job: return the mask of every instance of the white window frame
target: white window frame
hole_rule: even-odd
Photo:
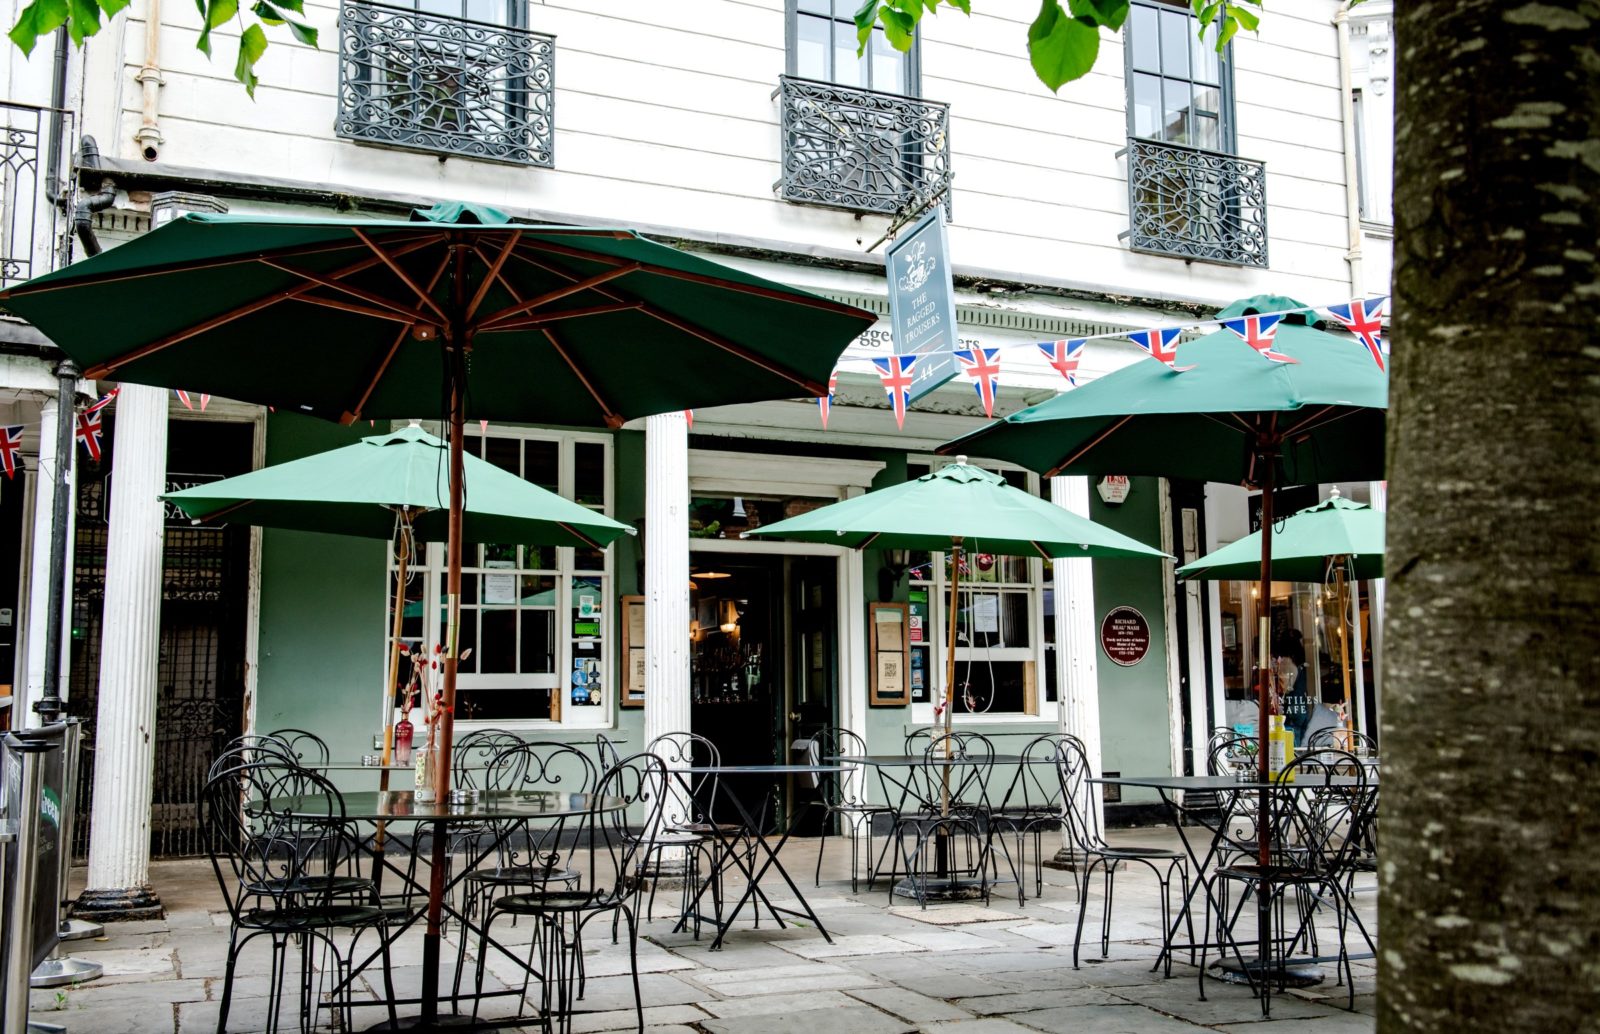
[[[460,673],[457,677],[457,689],[549,689],[561,699],[560,718],[469,719],[459,716],[454,726],[463,733],[478,728],[511,729],[615,728],[617,647],[614,636],[615,562],[612,550],[603,550],[599,655],[602,662],[602,697],[598,706],[574,707],[570,702],[570,685],[566,680],[573,660],[572,613],[572,582],[575,577],[591,574],[592,570],[577,570],[573,547],[556,547],[556,568],[536,570],[555,576],[555,670],[551,673]],[[475,427],[466,429],[466,447],[469,452],[486,436],[531,441],[550,441],[558,444],[558,494],[571,501],[575,495],[575,446],[581,443],[602,445],[604,505],[596,511],[610,517],[615,504],[614,477],[615,450],[612,436],[602,433],[553,431],[545,429],[491,425],[485,430]],[[427,543],[420,572],[425,579],[423,629],[432,630],[442,627],[445,606],[441,601],[447,562],[446,543]],[[393,589],[395,570],[392,553],[386,566],[389,592]],[[463,573],[485,573],[464,557]],[[387,673],[389,632],[386,612],[384,666]]]
[[[979,649],[971,661],[1033,661],[1038,714],[1019,712],[991,712],[973,715],[957,710],[952,719],[955,725],[1033,724],[1058,721],[1059,702],[1047,699],[1046,643],[1043,598],[1045,567],[1042,558],[1027,558],[1029,578],[1028,593],[1029,647]],[[932,554],[932,578],[913,582],[927,587],[929,594],[929,629],[925,630],[930,649],[928,678],[930,698],[927,702],[912,702],[911,722],[921,725],[934,723],[934,703],[943,699],[949,614],[945,613],[949,590],[944,553]],[[1041,483],[1038,475],[1017,465],[973,458],[967,461],[986,470],[1020,472],[1026,476],[1026,490],[1037,497]],[[927,465],[932,471],[956,461],[947,456],[907,454],[907,463]],[[956,657],[958,675],[972,648],[957,646]],[[1015,588],[1019,583],[1003,583],[992,586],[997,589]]]

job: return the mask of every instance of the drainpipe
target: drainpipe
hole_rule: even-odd
[[[158,159],[160,146],[164,141],[158,125],[160,89],[164,82],[161,72],[160,57],[161,0],[147,0],[145,16],[145,52],[144,63],[135,77],[143,88],[141,127],[133,135],[143,159],[152,162]]]
[[[52,204],[60,204],[63,191],[60,175],[61,142],[69,57],[67,30],[63,27],[56,30],[51,98],[50,121],[45,189],[45,195]]]
[[[78,163],[81,181],[86,189],[94,188],[94,193],[80,196],[73,212],[73,227],[86,255],[93,257],[103,250],[93,230],[93,214],[111,207],[116,199],[116,189],[112,178],[98,174],[100,156],[97,144],[93,137],[85,135],[80,143]]]
[[[1362,232],[1359,195],[1359,171],[1357,165],[1357,147],[1350,52],[1349,11],[1352,0],[1345,0],[1333,18],[1333,24],[1336,29],[1340,84],[1340,101],[1343,142],[1348,248],[1346,256],[1352,298],[1364,296],[1365,286],[1362,265]]]

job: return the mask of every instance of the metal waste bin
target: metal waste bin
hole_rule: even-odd
[[[60,894],[56,884],[60,869],[56,853],[60,848],[61,798],[46,793],[47,769],[62,762],[62,726],[5,735],[0,770],[6,820],[16,837],[5,849],[4,916],[4,928],[0,935],[0,1034],[27,1034],[30,975],[55,947],[59,931],[56,916]]]
[[[61,941],[100,936],[104,930],[102,924],[65,918],[61,907],[66,898],[70,871],[75,817],[82,729],[81,719],[69,718],[60,723],[62,741],[60,779],[55,787],[60,803],[60,848],[57,852],[58,869],[55,888],[57,939]],[[101,977],[104,967],[99,963],[61,955],[60,943],[34,971],[31,980],[31,987],[44,988],[80,983]],[[47,765],[45,793],[52,792],[48,779],[56,768]]]

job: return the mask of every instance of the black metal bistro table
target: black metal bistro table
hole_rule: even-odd
[[[956,756],[948,757],[902,754],[898,755],[843,755],[826,759],[845,765],[861,765],[875,770],[886,802],[895,801],[891,806],[897,814],[903,812],[907,800],[916,796],[914,785],[916,768],[929,764],[950,768],[974,765],[1007,766],[1041,763],[1054,763],[1052,759],[1008,754]],[[924,890],[928,900],[964,900],[979,896],[981,881],[952,873],[950,853],[942,838],[936,848],[937,881],[929,881]],[[917,898],[919,894],[913,878],[909,875],[896,883],[894,893],[902,897]],[[986,804],[988,799],[988,785],[980,785],[979,789]],[[891,846],[885,843],[884,852]]]
[[[496,831],[444,886],[443,912],[453,915],[464,931],[483,932],[450,904],[450,891],[506,838],[516,821],[554,821],[605,814],[627,809],[628,801],[618,797],[600,797],[594,794],[539,791],[500,791],[483,793],[474,803],[416,802],[411,791],[367,791],[343,794],[343,814],[347,820],[377,823],[409,822],[432,826],[432,867],[444,866],[450,825],[478,825]],[[440,1029],[484,1029],[521,1023],[527,1020],[473,1021],[461,1016],[440,1017],[439,969],[441,953],[441,929],[429,923],[424,936],[422,988],[418,999],[402,999],[394,1004],[420,1006],[418,1015],[400,1018],[399,1029],[425,1031]],[[330,803],[321,794],[296,801],[273,801],[272,806],[296,815],[302,807],[306,818],[326,819]],[[376,862],[421,891],[424,901],[429,887],[411,881],[407,873],[391,863],[380,849],[370,849]],[[427,913],[426,908],[414,909],[404,921],[391,927],[386,938],[390,944]],[[352,980],[381,954],[381,947],[351,969],[346,981]],[[525,961],[489,938],[484,941],[523,966]],[[367,1029],[377,1031],[391,1029],[387,1021]]]
[[[729,788],[731,778],[770,777],[791,775],[838,776],[846,770],[838,764],[819,764],[786,764],[695,766],[669,769],[679,784],[686,799],[692,797],[694,776],[711,777],[715,794],[730,802],[738,816],[739,832],[728,833],[714,821],[707,823],[709,834],[717,843],[717,855],[711,875],[689,902],[675,929],[682,930],[690,920],[699,920],[700,902],[728,865],[738,869],[747,882],[742,896],[725,915],[719,905],[712,918],[718,929],[710,948],[719,951],[726,933],[746,904],[753,904],[758,924],[762,905],[783,928],[783,915],[808,918],[831,945],[831,936],[779,859],[779,853],[798,826],[805,809],[819,805],[811,801],[794,810],[775,846],[767,843],[761,825],[741,798]],[[775,905],[760,888],[761,880],[774,869],[797,900],[799,909]],[[759,864],[752,864],[739,848],[739,839],[747,839],[759,848],[762,857]]]
[[[1254,820],[1253,808],[1263,792],[1302,791],[1358,785],[1353,777],[1317,775],[1301,772],[1293,782],[1243,780],[1230,776],[1119,776],[1087,779],[1087,783],[1151,789],[1159,794],[1188,857],[1196,870],[1184,903],[1163,938],[1163,948],[1154,965],[1158,968],[1175,949],[1217,947],[1220,957],[1216,963],[1224,979],[1250,984],[1267,973],[1267,947],[1284,934],[1272,928],[1272,909],[1258,909],[1258,954],[1252,959],[1228,961],[1225,944],[1210,942],[1208,929],[1204,943],[1182,944],[1175,942],[1178,929],[1190,915],[1196,892],[1203,891],[1212,910],[1218,909],[1207,875],[1231,842],[1227,831],[1237,815],[1247,814]],[[1321,983],[1326,976],[1316,964],[1328,960],[1318,957],[1284,960],[1280,970],[1274,969],[1269,976],[1290,986],[1309,987]],[[1211,834],[1203,854],[1188,832],[1197,826]],[[1184,798],[1192,794],[1208,802],[1205,808],[1188,807]],[[1368,768],[1368,783],[1376,781],[1377,766],[1364,763]],[[1364,938],[1372,940],[1358,917],[1353,917]],[[1351,959],[1372,958],[1370,953],[1349,955]],[[1255,835],[1253,828],[1248,837],[1253,842]],[[1247,848],[1241,840],[1235,848]]]

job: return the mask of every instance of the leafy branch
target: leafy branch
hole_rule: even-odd
[[[1041,0],[1039,12],[1027,31],[1027,46],[1031,64],[1038,78],[1053,91],[1089,72],[1097,60],[1102,28],[1120,31],[1129,13],[1129,0],[1064,0]],[[888,42],[900,51],[909,51],[915,37],[915,30],[924,14],[936,13],[941,0],[865,0],[853,16],[858,34],[858,55],[863,54],[873,32],[881,25]],[[1200,26],[1202,40],[1210,28],[1216,28],[1216,48],[1221,51],[1239,30],[1258,31],[1259,15],[1250,8],[1261,8],[1263,0],[1189,0]],[[966,14],[971,14],[971,0],[942,0]]]
[[[254,0],[247,13],[240,12],[240,0],[195,0],[204,24],[196,45],[209,58],[212,54],[211,33],[232,20],[240,26],[239,43],[234,75],[253,99],[258,80],[255,68],[269,46],[264,27],[287,26],[294,37],[311,47],[318,47],[318,30],[304,22],[304,0]],[[25,55],[31,55],[40,38],[64,27],[74,45],[81,47],[85,39],[98,33],[104,18],[109,19],[127,7],[131,0],[31,0],[7,35]]]

